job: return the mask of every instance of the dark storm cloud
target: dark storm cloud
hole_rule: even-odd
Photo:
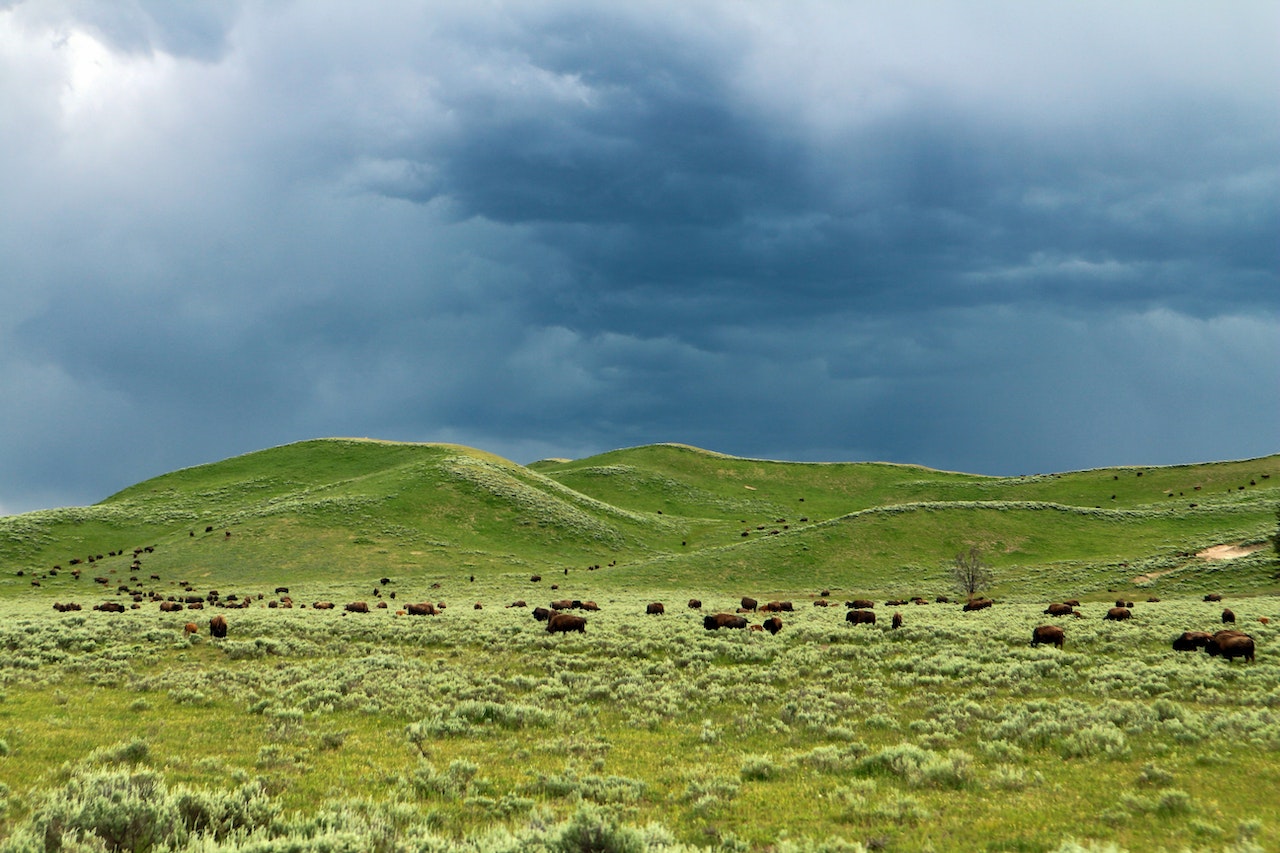
[[[154,473],[302,438],[330,434],[455,441],[527,461],[670,439],[731,453],[794,459],[883,459],[994,473],[1199,460],[1275,452],[1276,403],[1257,389],[1280,387],[1280,110],[1275,99],[1277,10],[1265,4],[969,4],[579,3],[74,3],[0,4],[0,169],[0,511],[92,500]]]

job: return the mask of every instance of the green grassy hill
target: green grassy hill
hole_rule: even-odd
[[[1275,590],[1274,554],[1268,550],[1224,564],[1193,556],[1206,547],[1222,544],[1263,545],[1275,531],[1280,479],[1280,457],[1168,467],[1103,469],[1048,475],[997,478],[878,463],[798,463],[742,459],[671,443],[620,450],[580,460],[548,460],[525,467],[473,449],[449,445],[327,439],[291,444],[166,474],[126,489],[95,505],[0,518],[0,596],[66,596],[86,585],[68,574],[73,559],[86,577],[130,574],[134,548],[152,546],[141,562],[146,573],[218,584],[358,584],[386,574],[420,582],[475,576],[486,589],[524,575],[600,568],[584,589],[758,590],[796,595],[825,588],[879,595],[934,595],[950,591],[944,564],[958,552],[977,545],[996,571],[998,595],[1106,595],[1108,590],[1193,590],[1206,584],[1232,592]]]

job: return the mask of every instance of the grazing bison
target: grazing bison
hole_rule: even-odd
[[[1193,651],[1199,648],[1204,648],[1212,637],[1211,633],[1200,631],[1185,631],[1183,634],[1173,640],[1172,645],[1173,650],[1182,651]]]
[[[580,609],[588,611],[599,611],[599,605],[593,601],[584,601],[579,604]]]
[[[111,612],[120,613],[125,612],[126,609],[123,604],[116,602],[105,602],[99,605],[97,605],[92,609],[103,612]]]
[[[968,600],[962,607],[962,612],[968,612],[977,611],[989,608],[994,604],[993,600],[984,598]]]
[[[814,600],[813,605],[815,607],[830,607],[830,602],[825,599],[820,599]]]
[[[846,614],[846,621],[852,624],[876,624],[876,614],[870,610],[856,609],[851,609]]]
[[[661,615],[665,613],[665,609],[663,604],[659,602],[651,602],[646,607],[646,615]]]
[[[275,588],[275,594],[288,594],[290,591],[288,587],[281,586]]]
[[[1255,654],[1255,647],[1253,638],[1245,633],[1235,630],[1224,630],[1216,633],[1209,639],[1205,646],[1206,652],[1211,656],[1222,656],[1229,661],[1237,657],[1242,657],[1248,662],[1253,662]]]
[[[782,622],[780,618],[776,616],[772,616],[763,622],[763,628],[775,636],[782,628]]]
[[[198,626],[194,623],[189,622],[184,625],[184,635],[188,636],[197,634],[199,630]]]
[[[210,621],[210,635],[215,638],[225,638],[227,635],[228,625],[226,619],[221,615],[215,615]]]
[[[518,600],[506,606],[508,608],[522,608],[527,606],[526,601],[522,600]]]
[[[707,630],[717,630],[721,628],[734,628],[739,629],[746,628],[748,623],[746,618],[738,615],[722,613],[711,615],[704,616],[704,628]]]
[[[903,618],[900,612],[894,612],[891,619],[891,628],[896,630],[902,626],[903,622]]]
[[[334,603],[330,601],[318,601],[313,603],[312,608],[316,610],[330,610],[334,609]]]
[[[410,604],[405,607],[407,615],[438,615],[438,610],[436,606],[430,602],[420,602],[422,603]]]
[[[180,603],[166,600],[159,603],[159,610],[162,612],[174,612],[183,610],[184,606]]]
[[[702,605],[701,601],[698,599],[690,599],[687,604],[688,608],[693,609],[700,609]]]
[[[552,610],[558,611],[571,609],[573,606],[573,601],[568,599],[553,601],[549,605]]]
[[[1208,602],[1218,602],[1222,600],[1221,594],[1211,593],[1207,594],[1203,597],[1203,601]]]
[[[548,633],[563,633],[574,632],[585,633],[586,620],[584,617],[566,613],[554,613],[548,620],[546,629]]]
[[[741,600],[741,608],[745,611],[751,611],[753,612],[757,609],[758,603],[754,598],[746,597],[744,596]]]
[[[1120,606],[1110,608],[1104,616],[1104,621],[1120,621],[1129,620],[1132,615],[1130,609]]]
[[[537,621],[547,621],[552,613],[549,609],[542,607],[535,607],[532,611],[532,616]]]
[[[1047,615],[1060,616],[1071,615],[1073,612],[1073,606],[1065,603],[1051,603],[1043,613]]]
[[[1235,623],[1236,619],[1234,612],[1228,608],[1224,608],[1221,615],[1221,619],[1222,623]]]
[[[1077,599],[1065,599],[1062,603],[1072,607],[1079,607],[1081,602]]]
[[[874,602],[866,599],[857,599],[846,602],[846,607],[852,609],[869,609],[874,607]]]
[[[352,602],[345,605],[344,610],[351,613],[370,613],[367,602],[360,601],[362,602]]]
[[[1064,644],[1065,634],[1064,630],[1060,627],[1053,625],[1039,625],[1033,631],[1031,645],[1036,646],[1042,644],[1052,644],[1058,648],[1062,648]]]

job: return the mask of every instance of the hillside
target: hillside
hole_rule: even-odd
[[[134,485],[94,505],[0,518],[0,595],[55,595],[72,581],[65,575],[74,559],[87,574],[128,572],[135,548],[148,546],[147,571],[189,574],[224,583],[359,583],[384,574],[421,580],[469,577],[503,586],[511,576],[601,567],[591,583],[635,587],[732,589],[748,582],[787,592],[832,586],[887,595],[946,592],[945,561],[976,544],[997,571],[998,593],[1030,595],[1049,581],[1079,594],[1124,587],[1189,588],[1208,582],[1236,591],[1275,589],[1273,557],[1268,550],[1223,564],[1194,556],[1212,545],[1265,543],[1274,530],[1280,491],[1280,458],[998,478],[880,463],[797,463],[737,458],[681,445],[654,445],[614,451],[581,460],[546,460],[525,467],[474,449],[450,445],[325,438],[291,444],[170,473]]]

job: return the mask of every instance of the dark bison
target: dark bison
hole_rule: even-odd
[[[550,633],[563,633],[574,632],[585,633],[586,620],[584,617],[565,613],[554,613],[548,620],[546,630]]]
[[[856,609],[851,609],[846,614],[846,621],[852,624],[876,624],[876,614],[870,610]]]
[[[559,611],[571,609],[573,606],[573,601],[568,599],[564,599],[562,600],[552,601],[549,606],[553,610]]]
[[[814,600],[813,605],[815,607],[830,607],[830,602],[825,599],[820,599]]]
[[[1205,647],[1212,637],[1211,633],[1200,631],[1185,631],[1183,634],[1173,640],[1172,645],[1173,650],[1182,651],[1193,651],[1197,649]]]
[[[754,598],[746,597],[744,596],[741,600],[741,608],[746,611],[754,611],[757,609],[758,603]]]
[[[367,602],[360,601],[362,602],[352,602],[345,605],[344,609],[346,612],[357,613],[370,613]]]
[[[665,609],[663,604],[659,602],[651,602],[646,607],[646,615],[661,615],[665,613]]]
[[[535,607],[532,612],[533,618],[537,621],[547,621],[551,615],[551,611],[549,609],[542,607]]]
[[[866,599],[857,599],[846,602],[846,607],[853,609],[869,609],[874,607],[874,602]]]
[[[436,605],[430,602],[423,602],[419,603],[406,605],[405,608],[407,615],[438,615],[439,612]]]
[[[97,605],[92,609],[103,612],[111,612],[120,613],[125,612],[126,608],[118,602],[105,602],[99,605]]]
[[[693,609],[700,609],[702,605],[701,601],[698,599],[690,599],[687,604],[688,608]]]
[[[1248,662],[1253,662],[1255,653],[1255,645],[1252,637],[1240,631],[1234,630],[1224,630],[1216,633],[1209,639],[1205,646],[1206,652],[1211,656],[1222,656],[1229,661],[1237,657],[1242,657]]]
[[[1077,599],[1066,599],[1061,603],[1068,605],[1072,607],[1079,607],[1081,602]]]
[[[226,619],[221,615],[215,615],[210,621],[210,635],[215,638],[225,638],[227,635],[228,625]]]
[[[782,622],[780,618],[776,616],[773,616],[763,621],[763,628],[770,633],[776,635],[782,628]]]
[[[1060,616],[1071,615],[1073,612],[1073,606],[1065,603],[1051,603],[1043,613],[1047,615]]]
[[[1051,644],[1059,648],[1063,647],[1065,636],[1064,630],[1060,627],[1052,625],[1039,625],[1033,631],[1031,645],[1036,646],[1042,644]]]
[[[1104,616],[1104,621],[1120,621],[1129,620],[1132,616],[1131,612],[1128,608],[1119,606],[1110,608]]]
[[[166,601],[168,600],[159,602],[159,610],[162,612],[174,612],[184,610],[184,605],[174,601]]]
[[[522,608],[527,606],[526,601],[522,600],[517,600],[506,606],[508,608]]]
[[[1221,594],[1212,593],[1204,595],[1203,599],[1206,602],[1218,602],[1222,600]]]
[[[903,618],[900,612],[894,612],[891,619],[891,629],[897,629],[901,627],[903,623]]]
[[[704,628],[707,630],[717,630],[721,628],[734,628],[739,629],[746,628],[748,623],[746,618],[738,615],[723,613],[719,613],[714,615],[708,615],[704,617]]]
[[[1222,623],[1235,623],[1236,619],[1234,612],[1230,608],[1226,608],[1222,611],[1221,618]]]
[[[963,612],[969,612],[981,610],[989,608],[994,604],[993,600],[984,598],[968,600],[962,607]]]

